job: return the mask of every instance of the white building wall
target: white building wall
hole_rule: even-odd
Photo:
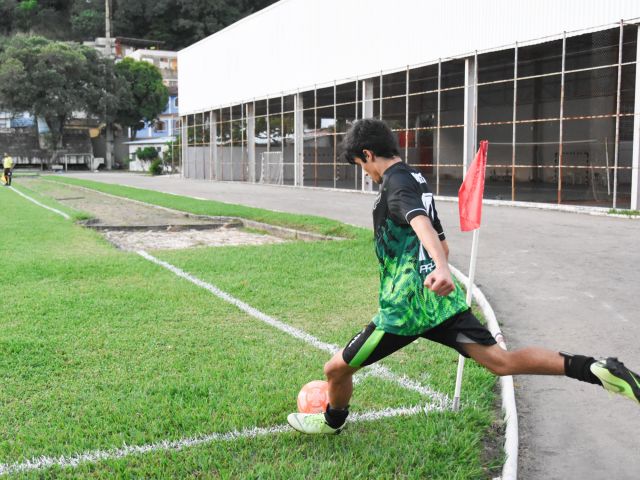
[[[467,0],[306,0],[283,0],[179,52],[179,76],[180,115],[310,87],[337,80],[372,75],[383,70],[390,70],[501,46],[613,23],[623,19],[640,19],[640,0]]]

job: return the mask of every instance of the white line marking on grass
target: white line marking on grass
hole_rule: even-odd
[[[13,187],[9,187],[10,189],[21,196],[37,205],[42,207],[64,217],[65,219],[70,220],[71,218],[69,215],[61,211],[51,207],[47,206],[36,200],[21,192]]]
[[[279,330],[305,342],[317,348],[333,354],[340,350],[338,346],[324,342],[305,332],[271,317],[225,292],[211,284],[201,280],[173,265],[159,259],[142,250],[136,252],[144,258],[167,269],[176,275],[189,281],[233,305],[255,318]],[[368,367],[371,374],[384,379],[392,381],[409,390],[415,391],[432,399],[434,403],[432,409],[441,411],[450,408],[451,401],[447,395],[436,391],[404,376],[394,374],[387,368],[377,363]]]
[[[256,427],[222,433],[216,433],[170,441],[166,440],[150,444],[134,446],[125,446],[117,449],[101,450],[95,450],[69,456],[49,457],[44,456],[31,459],[21,463],[5,464],[0,464],[0,475],[5,475],[44,469],[56,466],[63,468],[75,468],[84,463],[95,463],[100,461],[121,459],[128,456],[172,450],[180,450],[219,441],[232,441],[240,439],[248,439],[295,431],[287,424],[268,427]],[[409,407],[391,408],[351,415],[348,423],[371,421],[401,416],[409,416],[420,414],[425,408],[420,405]]]

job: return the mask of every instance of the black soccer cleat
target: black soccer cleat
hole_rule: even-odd
[[[640,375],[630,370],[621,362],[617,358],[609,357],[608,358],[600,360],[591,365],[590,370],[601,381],[604,388],[611,392],[617,393],[640,403]]]

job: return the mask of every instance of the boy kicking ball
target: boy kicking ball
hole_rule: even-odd
[[[353,390],[352,376],[361,368],[376,362],[422,337],[450,347],[500,376],[524,374],[561,375],[602,386],[609,391],[620,394],[640,403],[640,376],[625,367],[623,363],[611,357],[597,361],[592,357],[532,347],[511,351],[501,350],[491,334],[472,314],[459,285],[453,281],[447,262],[449,250],[430,188],[421,173],[402,162],[395,136],[383,121],[372,119],[363,119],[355,123],[347,133],[342,144],[343,155],[349,163],[359,165],[381,188],[375,201],[373,214],[376,255],[379,261],[380,276],[379,311],[372,321],[325,364],[324,370],[329,386],[329,403],[324,414],[291,413],[287,420],[294,429],[306,434],[338,434],[344,427]]]

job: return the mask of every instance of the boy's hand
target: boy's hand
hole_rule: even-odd
[[[424,286],[438,295],[443,296],[447,296],[455,290],[455,285],[451,277],[451,274],[448,268],[437,268],[427,276],[424,282]]]

